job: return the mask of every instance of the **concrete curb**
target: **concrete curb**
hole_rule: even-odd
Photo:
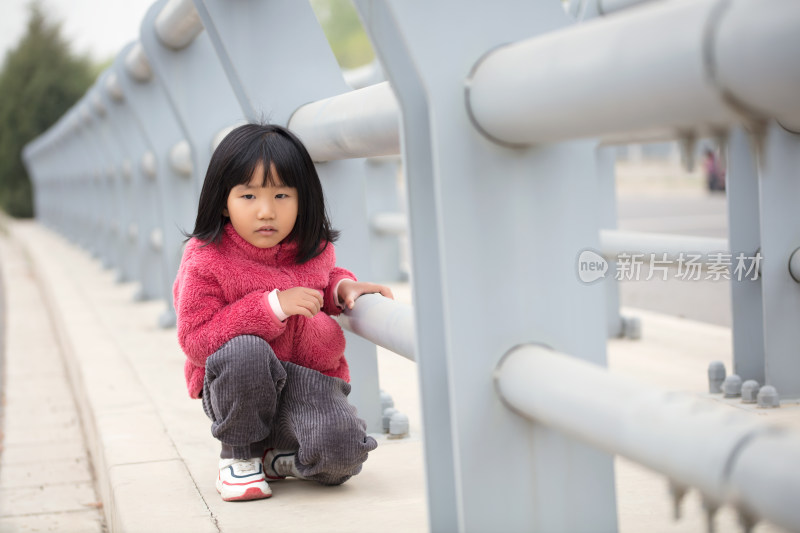
[[[29,255],[65,356],[65,362],[82,418],[108,525],[110,531],[137,532],[169,531],[176,532],[215,532],[219,530],[186,465],[177,450],[147,390],[120,349],[119,342],[103,324],[99,315],[104,311],[95,306],[82,289],[81,278],[69,268],[80,268],[80,262],[89,259],[72,257],[80,253],[44,228],[29,222],[12,222],[9,233]]]

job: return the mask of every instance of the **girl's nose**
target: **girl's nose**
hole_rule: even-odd
[[[273,217],[274,213],[272,202],[265,200],[259,204],[259,208],[258,215],[259,219],[270,219]]]

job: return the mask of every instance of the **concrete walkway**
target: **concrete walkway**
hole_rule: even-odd
[[[3,281],[5,344],[4,382],[0,388],[3,393],[3,434],[0,458],[0,532],[28,531],[99,532],[103,531],[103,520],[80,420],[53,325],[44,303],[40,289],[22,250],[16,243],[3,237],[0,241],[0,273]]]
[[[173,330],[159,330],[155,324],[164,302],[134,302],[135,285],[114,283],[114,276],[81,250],[33,222],[13,222],[0,240],[0,266],[4,275],[8,336],[6,340],[6,414],[0,485],[0,531],[101,531],[193,533],[263,530],[274,532],[427,532],[427,516],[415,363],[379,349],[380,386],[393,395],[397,407],[411,418],[411,438],[400,440],[381,439],[361,474],[341,487],[324,487],[294,479],[273,483],[274,496],[266,501],[223,503],[215,490],[217,446],[199,402],[187,397],[183,377],[183,357]],[[637,310],[624,311],[642,317],[644,337],[641,341],[614,340],[609,343],[610,367],[657,386],[703,393],[708,362],[718,359],[730,364],[730,330]],[[705,532],[705,519],[695,492],[686,497],[682,521],[671,521],[671,502],[666,495],[666,480],[626,461],[617,460],[617,488],[621,532]],[[63,507],[51,508],[53,489],[35,477],[44,489],[23,494],[19,476],[40,476],[35,468],[15,467],[15,442],[33,450],[34,442],[24,440],[36,426],[52,426],[61,445],[75,453],[51,458],[46,482],[65,487],[71,498]],[[757,413],[792,425],[800,422],[800,408],[788,404],[774,413]],[[719,532],[736,531],[736,515],[729,509],[722,509],[715,520]],[[42,380],[23,384],[16,376],[39,373]],[[73,398],[83,424],[82,433],[74,411],[67,409]],[[763,533],[780,530],[762,522],[754,530]],[[99,516],[94,485],[103,504],[104,524]],[[400,298],[408,298],[407,286],[392,287]],[[85,466],[94,464],[96,486]],[[63,382],[67,374],[75,396]],[[33,453],[32,457],[50,461],[50,457]],[[69,513],[77,522],[61,521]],[[72,463],[84,466],[84,470],[72,469]],[[51,433],[42,439],[52,444]],[[27,418],[22,424],[14,416]]]

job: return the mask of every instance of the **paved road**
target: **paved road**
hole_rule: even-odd
[[[700,189],[687,189],[675,191],[620,191],[618,195],[618,226],[621,230],[669,233],[720,238],[727,238],[727,222],[726,199],[723,194],[710,194]],[[628,281],[620,284],[621,305],[650,310],[729,327],[731,322],[729,281],[685,281],[674,277],[675,271],[671,271],[670,277],[665,281],[654,279],[650,281]]]

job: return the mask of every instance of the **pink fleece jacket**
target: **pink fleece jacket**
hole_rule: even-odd
[[[334,290],[341,279],[357,279],[351,272],[335,266],[334,246],[329,243],[321,254],[301,265],[294,263],[297,247],[294,243],[283,243],[265,250],[255,247],[239,236],[230,224],[226,224],[221,243],[203,246],[203,242],[193,238],[187,244],[173,289],[179,343],[187,356],[185,375],[190,397],[199,398],[203,387],[206,359],[232,338],[242,335],[256,335],[268,342],[279,359],[316,370],[324,374],[349,381],[349,368],[344,356],[345,340],[340,326],[329,316],[341,313]],[[274,289],[284,290],[299,286],[318,289],[325,297],[321,312],[311,318],[295,315],[282,322],[277,318],[267,300],[267,294]]]

